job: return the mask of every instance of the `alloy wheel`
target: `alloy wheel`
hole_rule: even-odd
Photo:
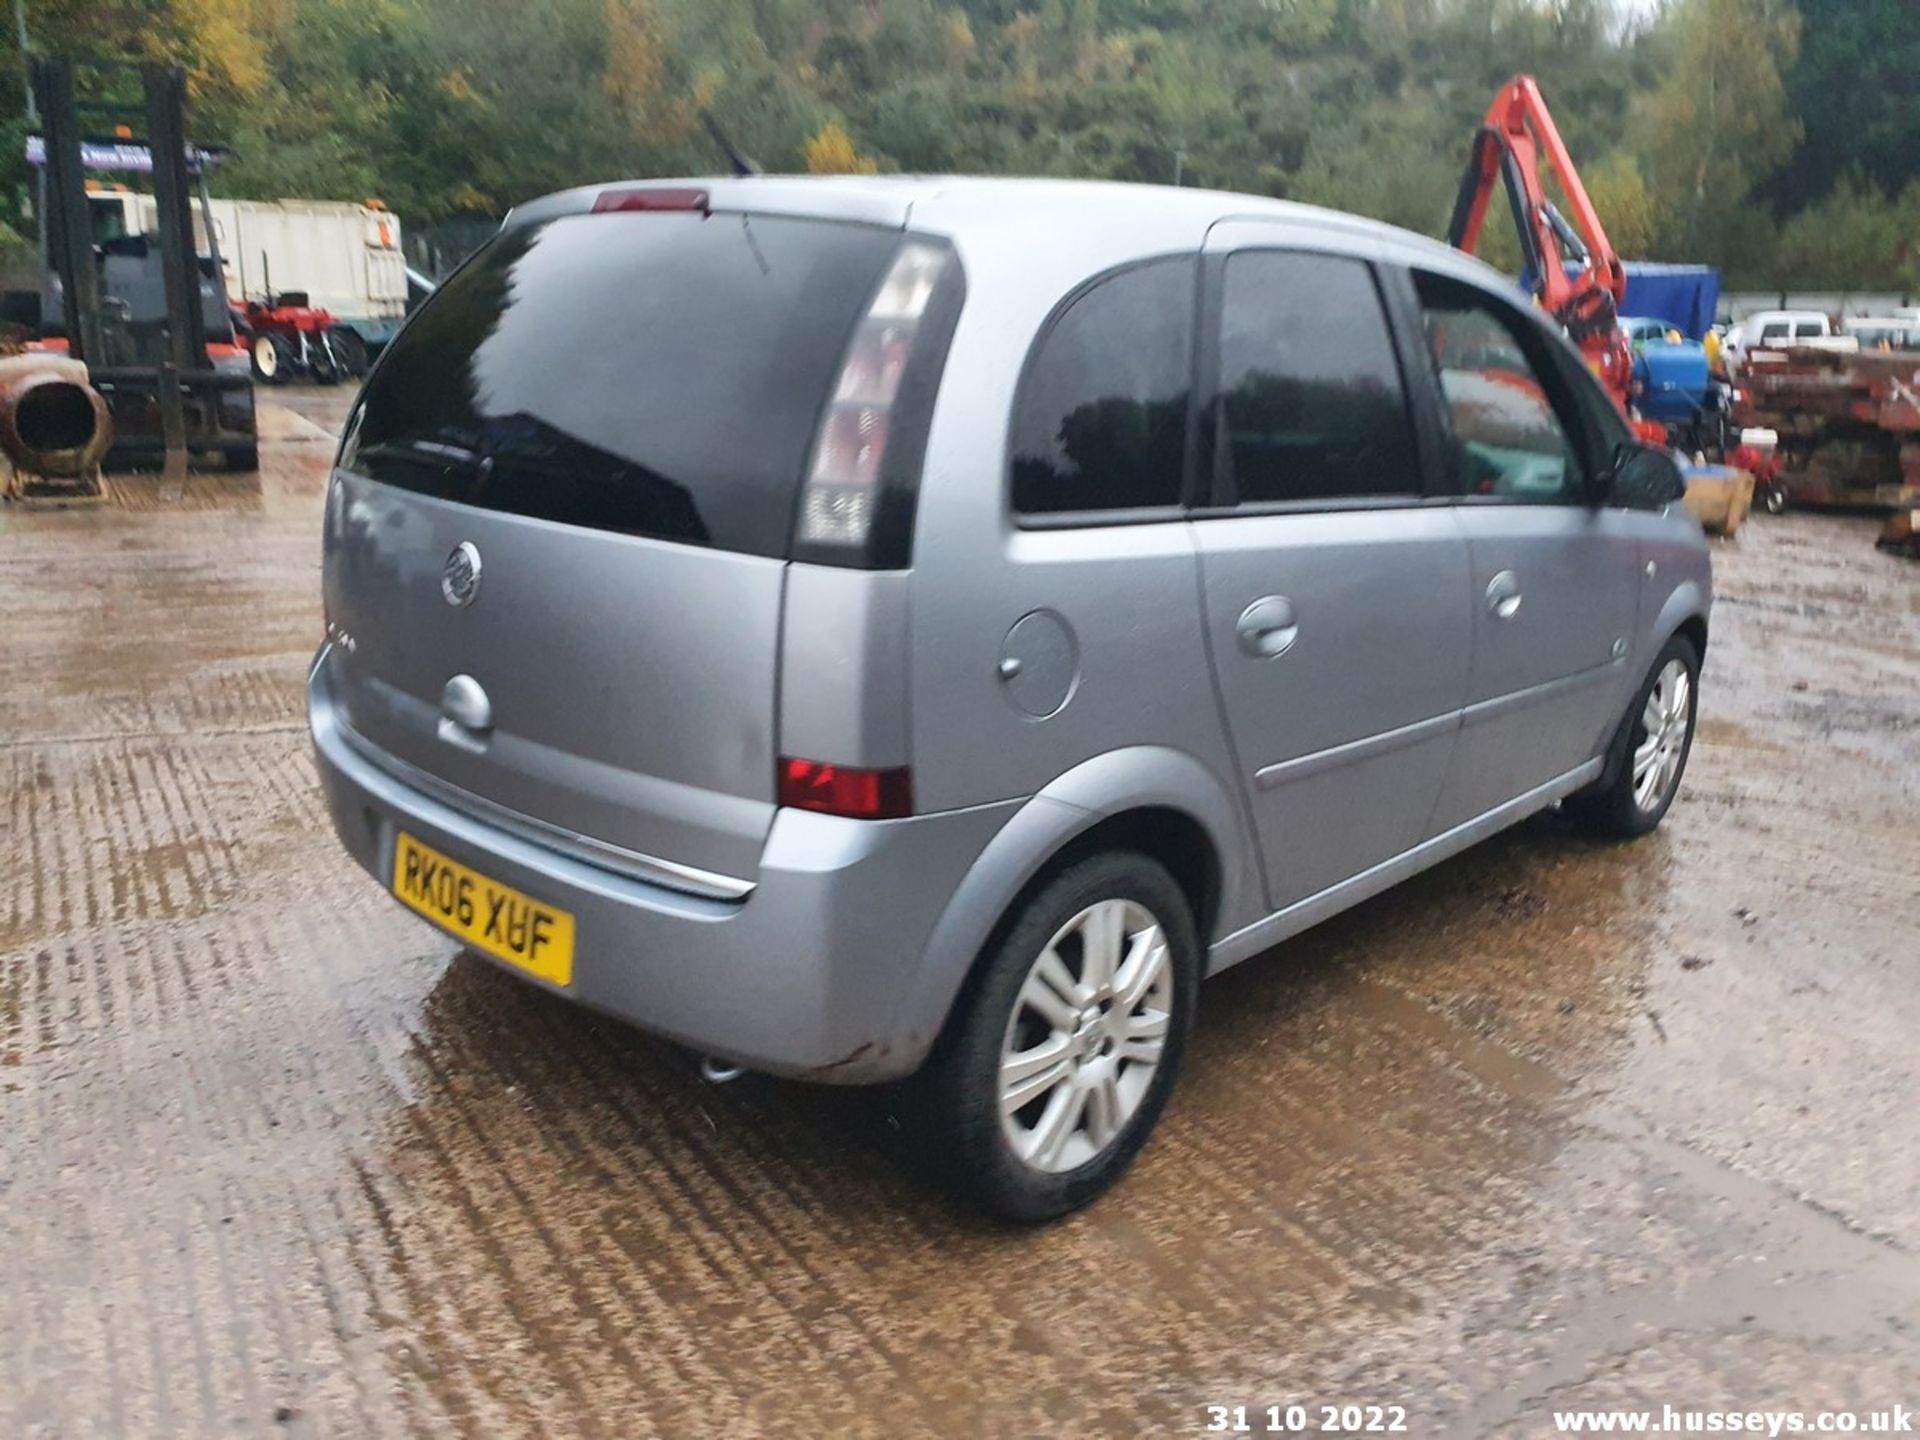
[[[1073,1170],[1096,1159],[1114,1143],[1145,1098],[1160,1064],[1174,1005],[1174,967],[1160,922],[1146,907],[1132,900],[1106,899],[1087,906],[1060,928],[1036,957],[1013,1005],[1002,1044],[997,1087],[1002,1132],[1017,1158],[1037,1170],[1053,1173]]]
[[[1676,657],[1664,664],[1647,698],[1638,729],[1638,740],[1632,759],[1634,804],[1644,813],[1652,813],[1665,803],[1678,781],[1691,718],[1692,684],[1686,665]]]

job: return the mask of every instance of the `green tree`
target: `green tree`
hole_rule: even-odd
[[[1912,289],[1920,286],[1920,184],[1912,184],[1898,197],[1891,197],[1860,175],[1843,176],[1825,198],[1792,218],[1781,231],[1774,257],[1775,283],[1821,289]]]
[[[1720,261],[1733,281],[1800,283],[1797,276],[1886,273],[1884,233],[1920,174],[1920,110],[1910,99],[1920,43],[1910,0],[1804,0],[1806,44],[1791,0],[1668,0],[1652,21],[1619,29],[1615,0],[543,0],[31,0],[29,20],[41,51],[172,58],[191,71],[196,135],[234,147],[215,192],[383,199],[412,223],[487,215],[564,185],[627,175],[712,172],[724,162],[698,121],[704,108],[768,170],[863,167],[1080,175],[1204,185],[1317,201],[1437,233],[1445,223],[1472,135],[1497,87],[1518,70],[1537,76],[1616,245],[1628,256]],[[0,121],[0,186],[27,195],[17,121]],[[20,115],[17,56],[0,26],[0,114]],[[1504,216],[1489,225],[1485,253],[1495,264],[1518,264]],[[1859,181],[1829,197],[1835,174],[1854,171]]]
[[[1799,121],[1789,112],[1782,75],[1799,50],[1800,17],[1786,0],[1679,0],[1667,19],[1669,55],[1665,76],[1647,100],[1640,130],[1640,163],[1661,210],[1664,245],[1673,257],[1720,260],[1730,253],[1728,221],[1758,185],[1791,155],[1800,135]]]
[[[1787,76],[1787,99],[1804,124],[1805,144],[1774,185],[1773,195],[1785,208],[1795,209],[1826,193],[1837,177],[1855,174],[1891,192],[1910,182],[1920,164],[1920,14],[1912,0],[1798,0],[1805,24],[1801,54]]]
[[[1618,149],[1584,172],[1583,179],[1594,207],[1616,252],[1629,259],[1648,258],[1657,252],[1660,221],[1659,210],[1651,190],[1631,153]]]

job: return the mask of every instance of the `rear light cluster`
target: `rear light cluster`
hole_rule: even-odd
[[[912,239],[901,246],[850,340],[817,434],[800,505],[797,545],[801,558],[860,565],[905,565],[903,546],[881,533],[888,502],[910,506],[932,397],[932,389],[957,310],[957,284],[943,284],[957,268],[949,249]]]
[[[807,562],[867,568],[899,568],[909,564],[915,500],[935,396],[965,292],[959,264],[949,248],[910,238],[901,245],[851,335],[818,426],[796,517],[793,558]],[[778,761],[777,798],[781,806],[861,820],[895,819],[913,814],[911,778],[907,766],[873,770],[785,756]]]
[[[906,767],[875,770],[834,765],[802,759],[784,758],[779,763],[778,803],[784,806],[852,818],[873,820],[899,818],[912,814],[910,773]]]

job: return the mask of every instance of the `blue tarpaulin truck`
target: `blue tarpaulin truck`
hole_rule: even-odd
[[[1620,308],[1622,315],[1659,318],[1691,340],[1701,340],[1714,322],[1720,291],[1719,273],[1709,266],[1639,262],[1627,262],[1624,267],[1627,281],[1626,299]]]

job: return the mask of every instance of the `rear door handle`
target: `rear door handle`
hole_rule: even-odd
[[[1243,611],[1236,624],[1238,642],[1244,653],[1255,659],[1274,659],[1287,652],[1298,638],[1298,626],[1293,603],[1285,596],[1266,596],[1253,602]]]
[[[1485,600],[1488,611],[1497,620],[1511,620],[1519,612],[1523,598],[1518,579],[1512,570],[1503,570],[1494,576],[1487,586]]]

